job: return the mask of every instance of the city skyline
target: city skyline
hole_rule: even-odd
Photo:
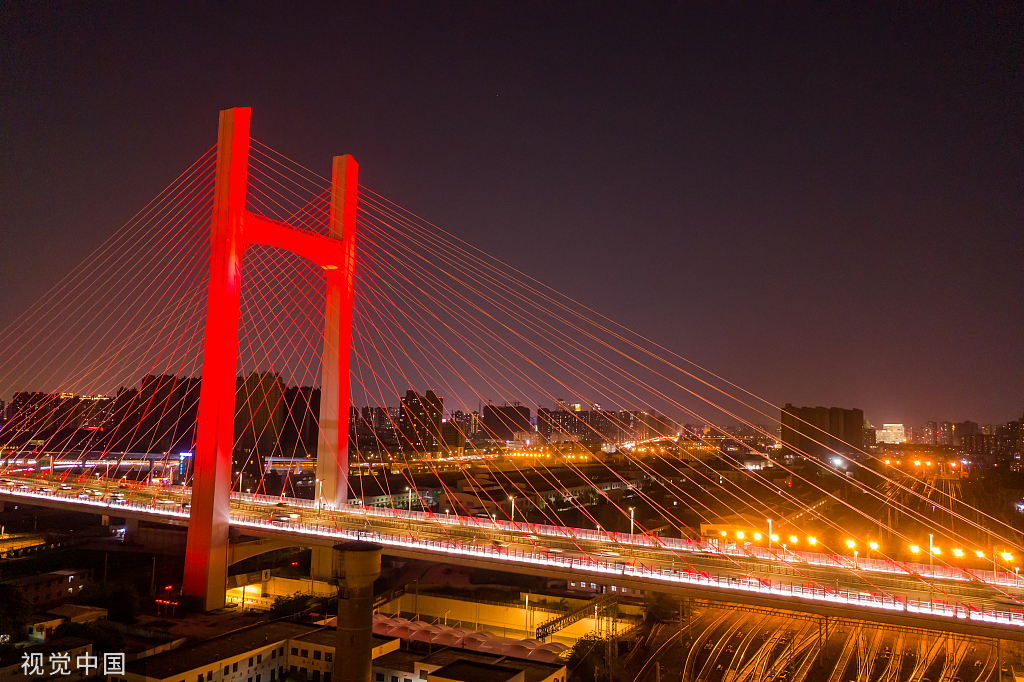
[[[974,420],[997,423],[1019,418],[1024,371],[1015,359],[1024,324],[1013,312],[1024,295],[1017,267],[1023,221],[1020,83],[1005,8],[962,14],[932,6],[894,15],[881,9],[816,8],[812,11],[642,8],[575,13],[552,5],[536,15],[507,8],[357,12],[325,8],[301,18],[309,38],[278,41],[273,11],[192,6],[114,11],[100,6],[18,7],[6,16],[8,80],[6,162],[11,172],[1,207],[0,329],[6,326],[211,143],[210,111],[250,103],[260,112],[253,135],[293,151],[296,160],[322,173],[322,147],[350,150],[362,159],[364,183],[512,266],[775,403],[856,405],[883,421]],[[341,57],[320,51],[329,26],[344,27]],[[189,78],[179,79],[181,64],[221,64],[208,70],[189,66]],[[89,70],[76,66],[80,54],[90,55]],[[604,170],[610,158],[619,159],[615,175]]]

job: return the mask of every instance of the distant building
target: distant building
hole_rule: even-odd
[[[782,425],[781,434],[786,456],[800,455],[821,459],[832,453],[851,454],[864,448],[864,418],[862,409],[854,409],[815,407],[796,407],[788,402],[782,411],[781,419]]]
[[[937,445],[941,445],[950,446],[954,444],[954,425],[950,422],[944,421],[939,424],[937,432]]]
[[[401,402],[401,407],[398,419],[399,445],[403,450],[410,450],[422,454],[439,451],[443,442],[441,431],[443,408],[443,399],[437,396],[433,390],[428,390],[422,395],[410,388]]]
[[[903,424],[884,424],[882,429],[877,431],[877,443],[898,444],[908,442]]]
[[[938,427],[935,421],[926,421],[924,428],[924,436],[921,444],[930,445],[937,445],[938,433]]]
[[[233,461],[232,473],[240,489],[256,491],[261,482],[266,459],[279,454],[279,445],[283,431],[285,407],[284,399],[284,387],[278,374],[271,372],[260,373],[254,372],[243,378],[239,377],[236,382]]]
[[[484,406],[481,422],[484,437],[492,440],[507,441],[518,440],[525,433],[532,433],[533,429],[530,420],[530,409],[517,402],[510,406],[506,405],[500,406],[488,405]]]

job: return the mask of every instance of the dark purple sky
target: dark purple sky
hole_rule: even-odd
[[[872,422],[941,420],[993,422],[1019,418],[1024,407],[1024,79],[1020,4],[792,5],[784,10],[762,6],[557,3],[172,3],[8,3],[3,12],[0,73],[0,329],[215,142],[218,109],[251,105],[254,137],[327,175],[331,155],[349,152],[360,161],[362,183],[604,314],[778,403],[860,407]]]

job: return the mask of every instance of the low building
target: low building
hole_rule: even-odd
[[[332,682],[335,628],[288,621],[272,621],[257,624],[130,662],[124,679],[128,682],[279,682],[290,675],[313,682]],[[373,636],[373,655],[379,657],[399,647],[399,639]]]
[[[445,648],[432,653],[420,653],[406,649],[398,649],[373,660],[373,682],[411,682],[425,680],[432,682],[475,682],[479,680],[486,682],[565,682],[567,675],[566,666],[560,663],[548,663],[505,655],[454,648]]]
[[[22,590],[30,604],[36,609],[50,605],[54,605],[73,599],[85,586],[91,582],[89,570],[65,569],[33,576],[29,576],[6,581],[6,583],[16,585]]]
[[[62,624],[67,622],[84,623],[107,618],[107,609],[96,607],[65,604],[52,609],[44,614],[36,614],[28,625],[29,639],[36,641],[44,641],[52,635],[54,630]]]

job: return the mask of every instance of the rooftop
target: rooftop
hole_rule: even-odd
[[[522,671],[513,668],[468,660],[459,660],[436,670],[429,675],[433,678],[442,678],[448,680],[455,680],[459,682],[508,682],[522,678]]]
[[[193,669],[211,665],[225,658],[308,634],[322,626],[286,621],[271,621],[250,626],[192,644],[185,644],[179,648],[127,663],[128,672],[161,679],[186,672]]]

